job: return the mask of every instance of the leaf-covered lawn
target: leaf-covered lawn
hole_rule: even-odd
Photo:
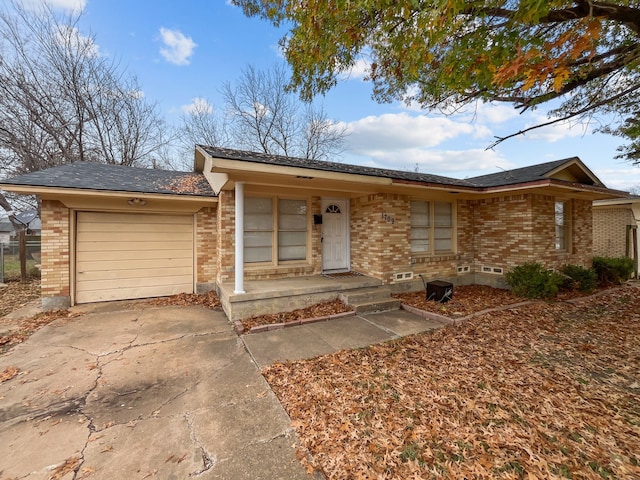
[[[301,456],[310,469],[321,470],[329,479],[486,478],[589,478],[640,478],[640,288],[625,286],[605,294],[585,299],[578,303],[538,303],[477,317],[467,322],[365,349],[344,351],[312,360],[273,365],[263,371],[291,418],[303,445],[311,455]]]
[[[241,321],[243,325],[244,331],[248,331],[255,326],[279,323],[288,323],[303,319],[308,319],[333,315],[341,313],[352,312],[353,308],[348,306],[340,300],[337,299],[332,301],[319,303],[308,307],[286,312],[281,312],[273,314],[266,314],[243,319]]]
[[[8,282],[5,287],[0,287],[0,324],[3,324],[2,317],[36,299],[40,298],[40,293],[41,289],[39,279],[33,279],[26,283],[15,281]]]
[[[424,311],[428,311],[452,318],[464,317],[484,310],[518,303],[528,300],[513,294],[508,290],[479,285],[467,285],[465,286],[456,286],[451,300],[443,304],[435,301],[426,299],[426,294],[424,290],[413,292],[394,294],[393,296],[399,299],[404,303]]]

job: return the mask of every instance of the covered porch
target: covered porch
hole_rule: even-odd
[[[333,275],[316,275],[266,280],[248,280],[244,282],[244,293],[235,293],[234,282],[219,283],[218,292],[223,309],[229,319],[233,321],[258,315],[290,311],[322,302],[332,301],[342,294],[347,294],[382,286],[383,282],[378,279],[354,273]]]

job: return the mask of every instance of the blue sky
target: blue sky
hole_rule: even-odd
[[[508,105],[479,105],[455,116],[444,116],[397,103],[380,105],[371,99],[371,85],[362,80],[362,70],[357,68],[322,99],[328,117],[345,125],[350,134],[347,140],[347,150],[337,161],[412,171],[415,166],[422,172],[462,178],[574,156],[580,157],[608,187],[625,190],[640,185],[640,168],[614,158],[620,139],[607,135],[591,133],[593,128],[584,125],[547,127],[504,142],[492,150],[486,150],[496,136],[503,136],[547,118],[542,110],[520,115]],[[94,34],[100,53],[111,58],[139,79],[146,99],[157,102],[167,121],[177,124],[181,115],[198,98],[206,99],[217,108],[223,107],[219,90],[223,82],[236,80],[247,65],[266,70],[283,59],[278,49],[278,41],[285,31],[276,29],[269,23],[256,18],[246,18],[239,9],[222,0],[48,0],[56,8],[84,8],[80,29],[83,34]]]

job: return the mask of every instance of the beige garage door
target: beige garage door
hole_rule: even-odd
[[[141,298],[170,295],[183,292],[193,292],[193,217],[184,215],[120,214],[116,213],[77,212],[76,258],[76,283],[75,302],[80,303]]]

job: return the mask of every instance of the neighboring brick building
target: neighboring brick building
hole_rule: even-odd
[[[289,308],[319,299],[312,288],[301,288],[312,276],[353,272],[398,291],[422,288],[420,277],[456,282],[503,285],[506,270],[534,259],[553,269],[569,263],[588,265],[593,253],[592,200],[613,198],[621,193],[607,189],[579,159],[572,158],[464,180],[412,172],[395,171],[198,146],[196,150],[195,172],[172,172],[107,165],[75,163],[7,180],[2,186],[11,191],[42,196],[43,243],[42,274],[43,304],[51,309],[74,303],[156,296],[221,288],[233,282],[225,301],[232,303],[241,296],[260,303],[264,309],[283,308],[272,299],[285,296]],[[299,278],[286,290],[245,292],[244,282]]]
[[[630,197],[595,201],[593,205],[593,256],[607,256],[614,257],[627,256],[636,260],[636,276],[640,268],[640,231],[640,197]]]

